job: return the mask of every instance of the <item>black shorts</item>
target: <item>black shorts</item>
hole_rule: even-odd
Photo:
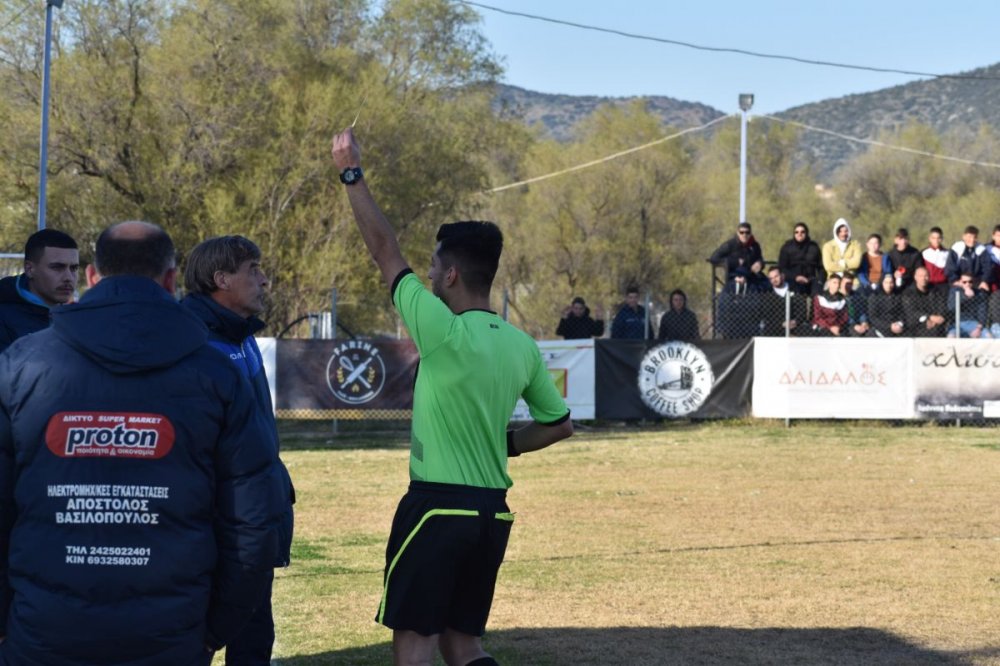
[[[400,502],[395,515],[387,548],[383,594],[376,620],[392,629],[414,631],[425,636],[441,633],[447,628],[476,636],[483,636],[492,601],[498,569],[503,560],[513,519],[505,500],[506,490],[414,481]]]

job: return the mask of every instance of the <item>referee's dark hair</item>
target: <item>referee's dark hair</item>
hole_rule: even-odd
[[[236,273],[244,262],[251,260],[260,260],[261,252],[258,246],[247,238],[237,235],[228,235],[208,239],[197,245],[188,255],[184,273],[184,288],[191,293],[209,294],[218,290],[214,276],[219,270],[228,273]]]
[[[160,227],[151,223],[139,221],[117,223],[101,232],[97,240],[95,250],[95,264],[101,275],[107,277],[119,275],[133,275],[158,280],[169,270],[175,267],[176,251],[170,236]]]
[[[458,267],[464,285],[474,293],[488,295],[495,277],[503,247],[503,236],[496,224],[486,221],[460,221],[440,226],[436,238],[439,243],[438,256],[447,265],[454,265]]]
[[[29,261],[38,262],[43,254],[46,247],[51,247],[63,249],[78,249],[78,245],[74,239],[64,232],[53,229],[42,229],[32,234],[27,240],[24,247],[24,258]]]

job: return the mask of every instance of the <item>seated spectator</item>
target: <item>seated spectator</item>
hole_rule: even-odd
[[[687,298],[685,292],[676,288],[670,295],[670,308],[661,316],[658,339],[662,341],[667,340],[691,341],[701,339],[696,314],[687,308]]]
[[[625,302],[620,305],[612,324],[611,337],[615,339],[653,339],[653,334],[651,324],[647,328],[645,308],[639,304],[639,289],[635,286],[629,286],[626,291]]]
[[[945,271],[948,283],[953,287],[962,287],[961,279],[964,274],[972,275],[975,289],[988,290],[992,271],[991,261],[984,246],[978,242],[978,228],[971,225],[964,229],[962,240],[954,244],[950,250],[946,264]]]
[[[751,224],[742,221],[738,226],[736,236],[722,243],[711,256],[709,260],[714,266],[724,266],[727,272],[726,277],[727,282],[732,280],[739,269],[747,270],[751,276],[760,276],[763,268],[763,256],[761,247],[752,235]]]
[[[866,295],[870,295],[879,291],[882,276],[893,272],[888,255],[884,254],[881,249],[882,237],[878,234],[871,234],[866,241],[866,252],[862,258],[857,275],[860,285],[859,290]]]
[[[834,273],[828,277],[824,290],[813,297],[813,314],[811,330],[813,335],[828,336],[839,336],[847,334],[848,316],[847,302],[841,291],[841,276]]]
[[[834,222],[833,238],[825,244],[822,249],[823,266],[828,275],[839,274],[853,280],[856,276],[864,253],[857,241],[852,239],[850,225],[843,217]]]
[[[787,330],[794,333],[801,322],[806,322],[806,305],[805,296],[794,291],[796,287],[787,281],[783,272],[778,266],[772,266],[768,271],[768,278],[771,286],[770,290],[760,296],[760,314],[763,324],[759,335],[771,337],[782,336],[786,334],[786,313],[787,315]],[[786,312],[786,298],[789,302]]]
[[[949,250],[943,245],[943,233],[940,227],[932,227],[928,236],[929,245],[921,253],[924,267],[928,270],[929,278],[929,286],[933,289],[937,288],[946,290],[950,287],[945,270],[949,254]]]
[[[867,295],[859,291],[854,290],[854,280],[843,278],[840,285],[840,289],[847,304],[848,318],[848,323],[846,331],[847,336],[863,337],[869,334],[870,326],[868,319],[867,304]]]
[[[991,289],[994,291],[1000,289],[1000,225],[996,225],[993,230],[992,235],[992,242],[987,247],[991,261]]]
[[[760,314],[760,296],[763,290],[760,284],[752,278],[750,271],[742,267],[737,269],[732,280],[728,282],[719,297],[718,303],[719,313],[718,330],[722,337],[732,339],[744,339],[759,335],[762,325]]]
[[[904,291],[903,296],[904,327],[907,334],[916,337],[944,337],[949,319],[948,312],[944,302],[945,296],[941,289],[932,288],[930,284],[929,271],[925,266],[914,270],[914,284]]]
[[[987,292],[976,288],[976,277],[969,273],[964,273],[956,285],[949,291],[948,308],[957,306],[960,318],[957,324],[949,328],[947,337],[991,338],[990,331],[986,328],[987,316]]]
[[[917,267],[924,265],[921,253],[914,247],[910,245],[908,229],[902,227],[897,230],[894,240],[894,247],[888,254],[896,281],[896,289],[906,289],[913,282],[913,274]]]
[[[793,231],[793,237],[784,243],[779,252],[778,266],[796,293],[810,295],[820,290],[825,275],[823,269],[820,248],[810,237],[808,228],[805,223],[797,222]]]
[[[599,306],[595,312],[597,318],[591,318],[590,311],[582,297],[573,298],[572,304],[564,309],[562,317],[557,328],[556,334],[568,340],[573,339],[587,339],[603,335],[605,326],[602,313]]]
[[[881,289],[868,297],[867,306],[868,316],[872,334],[878,337],[897,337],[903,335],[905,328],[903,313],[903,306],[901,296],[897,293],[895,277],[891,272],[882,276]]]

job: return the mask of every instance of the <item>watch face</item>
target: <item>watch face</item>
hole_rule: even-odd
[[[342,179],[347,183],[353,183],[356,179],[356,172],[352,169],[345,169],[342,175]]]

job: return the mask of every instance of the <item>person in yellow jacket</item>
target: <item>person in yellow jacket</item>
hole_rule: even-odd
[[[824,244],[822,251],[823,266],[828,275],[839,274],[855,280],[864,252],[861,246],[857,241],[852,239],[852,230],[846,219],[840,218],[834,223],[833,232],[833,238]]]

